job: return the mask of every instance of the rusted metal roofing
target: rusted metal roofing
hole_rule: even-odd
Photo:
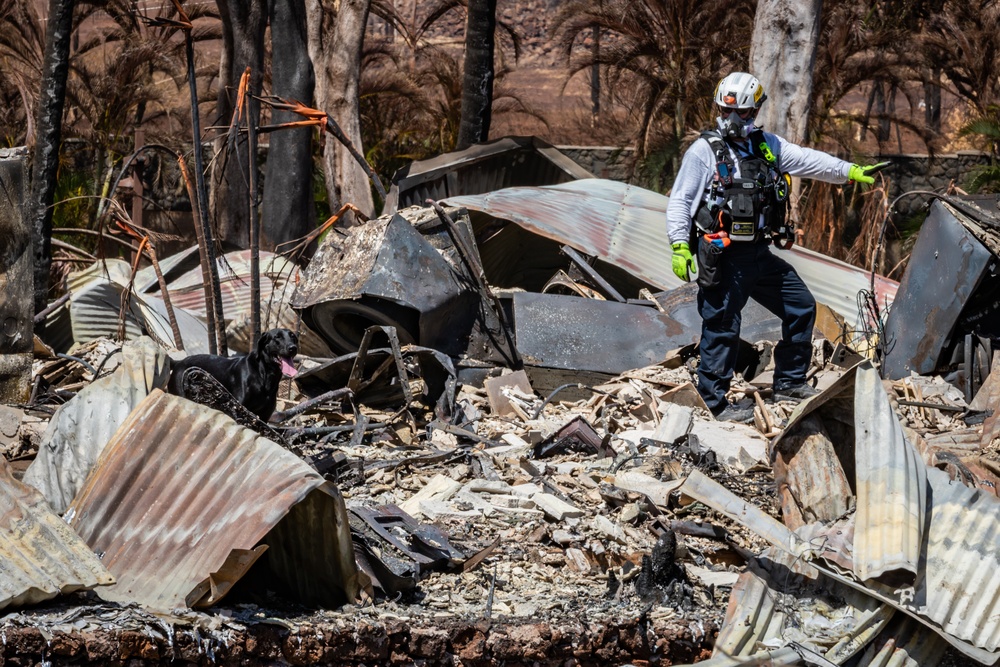
[[[482,212],[499,219],[509,220],[533,232],[618,266],[659,289],[675,289],[683,284],[670,270],[670,245],[666,235],[665,215],[668,198],[658,193],[635,186],[604,179],[585,179],[545,187],[513,187],[484,194],[444,197],[448,204]],[[817,299],[844,317],[852,327],[858,328],[860,321],[857,304],[858,291],[870,289],[870,273],[821,254],[797,247],[781,256],[792,264]],[[876,276],[875,289],[880,306],[887,306],[893,299],[898,283]]]
[[[191,591],[206,589],[204,581],[242,575],[241,568],[234,575],[222,566],[232,554],[250,560],[249,552],[262,543],[267,544],[267,567],[304,602],[331,607],[354,600],[361,584],[356,568],[345,507],[337,489],[291,452],[239,425],[216,410],[155,390],[132,413],[105,448],[92,473],[65,516],[92,549],[104,555],[103,561],[118,583],[101,591],[102,598],[114,601],[135,601],[156,609],[171,609],[195,603]]]
[[[785,453],[785,442],[793,438],[807,418],[817,415],[821,421],[843,422],[843,412],[853,406],[854,434],[836,431],[842,440],[853,436],[854,448],[841,447],[837,453],[852,460],[839,460],[816,456],[802,447],[788,464],[795,468],[797,488],[788,489],[793,496],[802,496],[818,489],[828,492],[823,498],[832,508],[819,516],[832,517],[842,512],[843,499],[830,491],[836,487],[830,483],[832,475],[848,473],[852,478],[850,487],[856,491],[856,505],[853,546],[855,575],[862,581],[882,577],[897,584],[912,583],[917,575],[926,506],[926,467],[918,452],[906,441],[899,423],[895,417],[877,371],[866,361],[847,372],[819,396],[803,405],[795,412],[781,435],[772,444],[773,451]],[[776,465],[776,477],[785,478]]]
[[[247,249],[228,253],[223,258],[217,259],[224,317],[227,321],[249,312],[251,308],[250,261],[251,252]],[[286,301],[290,298],[298,268],[293,262],[269,252],[260,251],[261,296],[260,300],[263,319],[271,305]],[[205,301],[204,283],[200,266],[168,282],[168,288],[173,306],[185,309],[203,319],[207,316]]]
[[[165,387],[169,376],[168,359],[165,352],[147,336],[123,344],[121,355],[121,365],[109,375],[93,382],[57,410],[50,422],[39,446],[38,454],[25,473],[24,481],[39,490],[54,510],[60,514],[64,512],[83,484],[104,447],[133,410],[153,389]]]
[[[800,538],[783,534],[756,509],[734,506],[739,500],[717,485],[707,493],[702,482],[689,487],[694,473],[681,490],[742,522],[774,545],[796,555],[810,552],[823,573],[889,604],[923,623],[965,654],[981,662],[992,665],[1000,656],[1000,579],[995,575],[1000,561],[1000,501],[993,494],[952,481],[947,472],[923,466],[915,449],[889,421],[895,421],[880,381],[869,367],[855,369],[854,394],[844,401],[843,386],[835,386],[800,406],[786,429],[784,439],[804,415],[820,413],[825,403],[837,410],[837,422],[857,425],[854,436],[856,454],[853,462],[859,492],[853,551],[855,577],[823,562],[824,551],[814,545],[803,552]],[[916,574],[912,585],[900,585],[901,573]]]
[[[49,509],[41,495],[34,489],[14,478],[5,459],[0,456],[0,537],[0,608],[41,602],[61,594],[113,583],[114,579],[97,557],[79,536]]]
[[[102,337],[117,337],[122,296],[127,290],[131,273],[130,266],[122,260],[110,259],[92,265],[84,270],[71,274],[68,279],[68,288],[72,295],[69,307],[72,341],[81,343]],[[164,302],[158,296],[132,292],[130,296],[125,321],[125,339],[133,339],[148,334],[164,347],[174,348],[174,339]],[[185,349],[189,353],[208,353],[207,326],[193,314],[175,304],[174,310]],[[47,319],[46,327],[57,340],[54,344],[58,349],[65,344],[66,334],[51,330],[61,326],[58,310]]]
[[[395,173],[383,213],[390,213],[414,204],[423,205],[428,198],[438,200],[457,194],[476,194],[516,186],[545,185],[594,177],[589,172],[548,143],[535,137],[507,137],[485,144],[478,144],[466,149],[411,163]]]
[[[888,623],[895,612],[890,606],[881,604],[863,593],[824,578],[816,568],[772,547],[762,554],[755,565],[742,574],[732,592],[725,620],[716,642],[714,655],[749,656],[795,643],[807,645],[831,662],[842,664],[862,650]]]
[[[860,652],[854,663],[859,667],[916,667],[939,664],[948,646],[939,636],[903,614],[895,614],[887,604],[870,609],[874,601],[862,602],[863,594],[835,584],[835,591],[862,605],[860,610],[835,597],[823,599],[819,594],[823,579],[789,592],[787,582],[763,579],[753,572],[747,570],[734,588],[724,624],[715,645],[715,652],[711,659],[697,663],[698,667],[749,667],[812,664],[841,664]],[[812,570],[814,578],[820,576],[818,571],[799,561],[787,557],[781,562],[788,567]],[[832,648],[824,635],[837,628],[839,623],[844,633]],[[812,626],[821,633],[818,638],[804,634],[810,629],[810,615],[817,620]]]

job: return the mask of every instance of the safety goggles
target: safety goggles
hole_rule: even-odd
[[[741,109],[726,107],[720,107],[722,116],[726,117],[735,112],[740,118],[745,120],[751,117],[756,110],[753,108]]]

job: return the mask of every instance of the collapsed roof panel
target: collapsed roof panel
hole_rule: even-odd
[[[440,200],[453,195],[482,193],[515,186],[546,185],[579,179],[594,178],[592,174],[542,139],[527,137],[508,137],[428,159],[414,162],[399,170],[394,176],[384,209],[388,213],[416,204],[422,206],[427,199]]]
[[[104,563],[119,581],[100,593],[110,601],[136,601],[155,609],[170,609],[203,602],[190,596],[195,591],[208,591],[210,603],[216,601],[246,570],[222,568],[233,554],[246,555],[263,542],[268,545],[267,566],[302,602],[330,607],[354,600],[361,583],[356,569],[344,504],[336,488],[300,459],[273,442],[237,424],[218,411],[155,390],[132,413],[103,452],[95,468],[65,516],[92,549],[104,555]]]
[[[702,477],[693,473],[683,487],[685,493],[736,519],[778,547],[796,556],[811,553],[814,562],[827,576],[865,592],[920,621],[966,655],[985,664],[995,664],[1000,654],[1000,582],[995,575],[1000,562],[1000,501],[991,493],[953,481],[946,472],[921,465],[918,454],[898,429],[885,422],[895,420],[882,385],[871,367],[858,367],[854,383],[843,379],[820,395],[803,404],[774,448],[781,448],[808,414],[822,415],[824,403],[836,408],[825,423],[855,424],[855,469],[869,468],[856,476],[859,510],[852,516],[855,524],[853,573],[842,570],[845,549],[837,548],[838,554],[828,552],[829,545],[792,533],[758,509],[748,505],[722,487],[707,485]],[[911,585],[900,585],[900,569],[916,575]],[[861,576],[878,577],[862,581]]]
[[[24,481],[39,490],[57,513],[62,514],[82,486],[103,449],[132,411],[154,388],[165,388],[169,374],[168,357],[148,336],[123,344],[121,355],[121,364],[110,374],[91,383],[58,409],[50,421],[39,447],[38,454],[25,473]]]
[[[815,567],[777,549],[770,548],[744,571],[732,592],[725,623],[716,642],[714,655],[751,656],[765,649],[774,649],[792,643],[820,652],[826,660],[840,665],[862,650],[891,619],[893,610],[860,592],[824,578]]]
[[[856,512],[854,516],[853,570],[861,581],[878,578],[899,585],[911,585],[916,577],[926,516],[926,467],[914,448],[906,442],[901,427],[892,410],[876,370],[866,362],[844,374],[820,396],[806,404],[793,415],[782,434],[773,443],[776,459],[776,482],[782,487],[788,484],[788,493],[781,492],[785,517],[794,515],[803,498],[819,493],[826,508],[816,508],[820,517],[838,519],[846,504],[830,480],[837,475],[845,475],[850,488],[856,495]],[[801,447],[800,434],[806,429],[818,431],[811,438],[832,440],[840,458],[816,456],[818,450]],[[797,471],[798,479],[793,479],[778,466],[779,462]],[[853,422],[844,420],[844,412],[855,415]]]
[[[251,263],[251,250],[241,250],[228,253],[217,259],[223,313],[227,320],[249,312],[252,306],[250,285]],[[259,251],[261,319],[266,319],[269,308],[287,299],[292,292],[297,266],[290,260],[266,251]],[[172,304],[203,318],[207,317],[203,275],[200,267],[196,266],[179,276],[167,280]],[[159,289],[158,284],[154,283],[149,286],[149,291],[156,293]]]
[[[509,188],[485,194],[447,197],[447,203],[485,213],[495,218],[511,221],[543,237],[569,245],[577,250],[624,269],[636,277],[659,289],[675,289],[683,284],[670,270],[670,245],[666,236],[665,214],[669,198],[652,191],[607,179],[587,179],[552,186]],[[870,273],[821,254],[796,247],[781,256],[794,266],[816,298],[843,316],[850,326],[858,329],[861,316],[858,311],[857,296],[859,291],[870,289]],[[894,298],[897,283],[876,275],[875,289],[880,305],[885,305]],[[484,255],[484,264],[490,262]]]
[[[130,289],[131,268],[127,262],[115,259],[107,259],[93,264],[88,268],[70,275],[67,281],[67,287],[72,296],[68,308],[59,308],[48,316],[45,326],[45,340],[58,351],[67,350],[73,342],[82,343],[103,337],[118,337],[119,319],[123,295],[128,295],[128,306],[125,319],[125,339],[133,339],[148,334],[166,348],[174,348],[174,338],[164,301],[153,294],[134,294]],[[185,350],[189,353],[208,353],[206,325],[193,314],[175,305],[174,311]]]
[[[51,512],[44,499],[36,490],[14,478],[5,459],[0,456],[0,563],[0,608],[37,603],[65,593],[112,584],[114,579],[90,548],[64,521]]]

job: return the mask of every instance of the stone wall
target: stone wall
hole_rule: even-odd
[[[635,163],[635,151],[631,148],[627,148],[600,146],[557,146],[558,150],[592,173],[598,178],[629,182]]]

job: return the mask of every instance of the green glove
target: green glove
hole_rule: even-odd
[[[880,171],[891,163],[887,161],[877,164],[863,167],[857,164],[851,165],[848,176],[850,181],[866,184],[874,184],[874,174]]]
[[[690,281],[691,277],[690,274],[697,271],[696,262],[690,250],[688,243],[684,242],[677,242],[672,244],[673,255],[672,256],[672,269],[676,276],[684,281]]]

